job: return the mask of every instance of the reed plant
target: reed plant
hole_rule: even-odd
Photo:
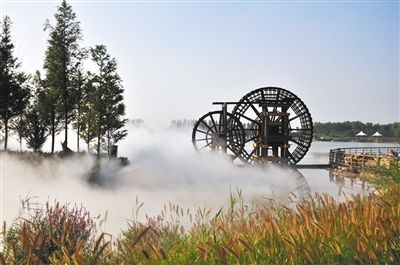
[[[207,224],[195,222],[186,234],[172,224],[156,223],[150,223],[133,227],[129,231],[120,241],[121,245],[114,254],[122,264],[310,264],[399,264],[400,260],[400,194],[397,188],[383,194],[371,194],[367,197],[355,196],[342,203],[338,203],[328,196],[318,194],[305,200],[294,209],[290,208],[259,207],[251,212],[244,212],[239,209],[212,217]]]
[[[240,192],[230,195],[230,207],[214,212],[203,208],[192,214],[189,210],[185,210],[174,204],[169,203],[157,217],[147,217],[146,222],[139,222],[135,217],[129,222],[129,226],[118,239],[112,241],[104,234],[97,235],[91,218],[86,211],[62,206],[57,204],[12,226],[4,231],[5,237],[1,258],[4,264],[200,264],[400,264],[400,183],[397,169],[385,172],[387,181],[369,179],[376,187],[376,192],[348,197],[342,202],[338,202],[328,195],[316,194],[301,201],[293,207],[277,206],[268,202],[252,207],[245,204]],[[138,203],[137,211],[142,206]]]
[[[48,264],[55,260],[61,256],[68,256],[73,260],[78,252],[86,252],[94,247],[92,238],[95,230],[95,220],[85,208],[75,206],[71,207],[69,204],[61,205],[57,202],[53,205],[47,204],[42,207],[35,204],[30,204],[28,199],[23,202],[23,212],[7,230],[5,223],[3,226],[2,238],[3,248],[1,254],[1,262],[7,264]]]

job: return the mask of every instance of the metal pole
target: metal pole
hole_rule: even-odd
[[[288,108],[282,108],[282,113],[284,114],[282,118],[282,122],[284,137],[285,140],[283,150],[282,148],[281,157],[287,159],[288,159],[289,140],[289,118],[287,115]],[[286,160],[286,163],[288,163],[288,160]]]
[[[222,105],[223,117],[222,122],[223,122],[222,126],[223,130],[223,134],[224,142],[223,150],[226,154],[227,152],[227,120],[227,103],[225,103]]]
[[[267,115],[268,110],[266,106],[262,106],[262,137],[261,156],[264,162],[265,161],[266,162],[268,158],[268,148],[269,150],[268,141],[268,136],[269,122],[269,118],[268,113]]]

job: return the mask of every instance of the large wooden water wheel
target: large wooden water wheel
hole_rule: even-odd
[[[237,102],[218,102],[214,104],[223,104],[223,110],[211,112],[200,118],[193,129],[192,139],[195,149],[199,151],[208,150],[230,153],[233,158],[238,158],[244,163],[256,164],[268,162],[282,164],[296,164],[305,156],[311,144],[313,135],[313,125],[311,115],[305,104],[296,95],[289,91],[278,87],[263,87],[250,92]],[[231,114],[227,112],[227,105],[235,105]]]

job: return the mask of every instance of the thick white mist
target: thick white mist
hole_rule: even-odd
[[[181,130],[167,129],[154,131],[144,128],[129,128],[129,137],[119,144],[119,155],[127,157],[132,162],[129,166],[121,168],[116,161],[102,161],[100,167],[100,184],[93,185],[88,183],[89,176],[96,162],[91,155],[71,157],[64,159],[54,158],[35,164],[20,159],[16,156],[1,152],[3,186],[2,193],[3,217],[9,224],[19,213],[21,198],[34,197],[30,200],[41,203],[58,201],[62,203],[82,205],[88,209],[93,216],[100,214],[108,216],[103,230],[115,235],[126,226],[126,219],[132,218],[136,199],[144,203],[140,211],[139,220],[144,220],[144,216],[159,214],[165,204],[174,203],[185,209],[189,208],[192,212],[199,208],[211,208],[217,211],[222,207],[226,209],[229,205],[229,196],[231,192],[235,193],[238,189],[242,191],[246,203],[265,200],[272,197],[285,200],[291,192],[302,194],[304,188],[290,172],[270,167],[266,170],[247,167],[238,167],[226,158],[216,155],[200,155],[195,152],[191,144],[190,130]]]

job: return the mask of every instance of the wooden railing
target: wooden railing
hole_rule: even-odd
[[[379,167],[388,167],[392,165],[399,166],[400,147],[355,147],[353,148],[342,148],[334,149],[330,150],[329,158],[331,167],[337,168],[342,167],[350,168],[356,170],[367,169],[371,169]]]

